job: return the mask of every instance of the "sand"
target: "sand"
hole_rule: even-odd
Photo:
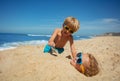
[[[66,58],[66,56],[71,55],[70,53],[69,42],[65,47],[65,51],[61,54],[59,54],[56,56],[51,55],[47,53],[44,54],[43,51],[44,45],[36,46],[20,46],[15,49],[0,51],[0,81],[120,81],[120,36],[104,36],[102,37],[97,37],[90,39],[75,41],[75,44],[77,52],[81,52],[81,51],[85,53],[90,53],[94,55],[98,61],[100,66],[100,73],[95,76],[91,77],[87,77],[77,71],[74,67],[70,65],[70,59]]]

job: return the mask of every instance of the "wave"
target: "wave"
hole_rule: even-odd
[[[29,36],[42,36],[51,37],[51,35],[43,35],[31,34],[26,34]]]
[[[17,42],[5,43],[1,45],[0,46],[0,51],[11,49],[13,49],[19,46],[30,45],[36,45],[34,46],[38,45],[47,44],[48,41],[44,40],[31,40],[33,41],[29,41]]]
[[[15,49],[17,47],[0,47],[0,51],[8,50],[11,49]]]
[[[75,35],[74,38],[74,40],[81,40],[90,39],[94,37],[95,36],[85,36]]]

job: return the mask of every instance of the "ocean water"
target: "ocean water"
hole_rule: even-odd
[[[11,33],[0,33],[0,51],[9,49],[13,49],[19,46],[24,45],[38,45],[47,44],[49,39],[51,36],[52,35],[45,35],[31,34],[17,34],[13,33],[15,34]],[[76,40],[80,40],[92,38],[92,36],[85,36],[73,35],[75,41]]]

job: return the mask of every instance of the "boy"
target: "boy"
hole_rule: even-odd
[[[93,76],[99,73],[99,69],[98,64],[95,58],[95,57],[90,54],[85,54],[79,53],[75,56],[77,57],[73,59],[70,63],[72,65],[80,72],[87,76]]]
[[[78,30],[80,26],[79,22],[76,18],[72,17],[67,17],[64,22],[63,25],[62,29],[57,29],[59,28],[55,29],[55,30],[48,42],[48,46],[47,44],[44,49],[44,53],[49,52],[51,52],[53,55],[55,51],[56,51],[56,49],[59,54],[63,52],[64,50],[64,48],[63,48],[67,42],[68,40],[70,43],[70,47],[73,58],[75,57],[76,53],[74,45],[73,38],[72,34]]]

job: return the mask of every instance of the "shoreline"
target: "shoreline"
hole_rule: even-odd
[[[70,59],[66,58],[66,56],[71,55],[70,52],[69,42],[65,47],[65,52],[64,50],[63,54],[58,54],[57,56],[53,56],[47,53],[44,54],[43,51],[45,45],[31,46],[32,45],[26,46],[20,46],[14,49],[2,51],[0,51],[0,81],[42,81],[84,81],[119,81],[120,79],[120,58],[120,37],[118,36],[105,36],[101,37],[95,37],[91,39],[80,40],[76,40],[75,43],[75,45],[77,52],[91,53],[97,60],[99,64],[100,68],[100,73],[95,76],[91,77],[87,77],[77,71],[74,67],[70,65]]]
[[[0,51],[7,51],[7,50],[15,49],[22,46],[41,46],[41,45],[46,45],[47,44],[47,41],[44,40],[36,40],[36,42],[35,41],[34,42],[32,41],[32,42],[31,41],[28,41],[28,44],[27,44],[27,41],[23,41],[23,42],[11,42],[11,43],[8,43],[8,46],[7,45],[1,45],[1,47],[0,47]],[[82,38],[78,40],[74,40],[74,41],[88,40],[88,39],[92,39],[97,37],[111,37],[110,35],[103,36],[103,35],[98,35],[98,36],[89,36],[89,38]],[[119,37],[119,36],[112,36],[112,37]],[[38,44],[40,45],[37,45],[37,43],[36,42],[39,42]],[[40,41],[42,42],[40,43]],[[29,44],[29,42],[31,43]],[[17,43],[19,43],[17,44]],[[35,45],[34,44],[35,43]],[[20,44],[20,45],[19,45]]]

